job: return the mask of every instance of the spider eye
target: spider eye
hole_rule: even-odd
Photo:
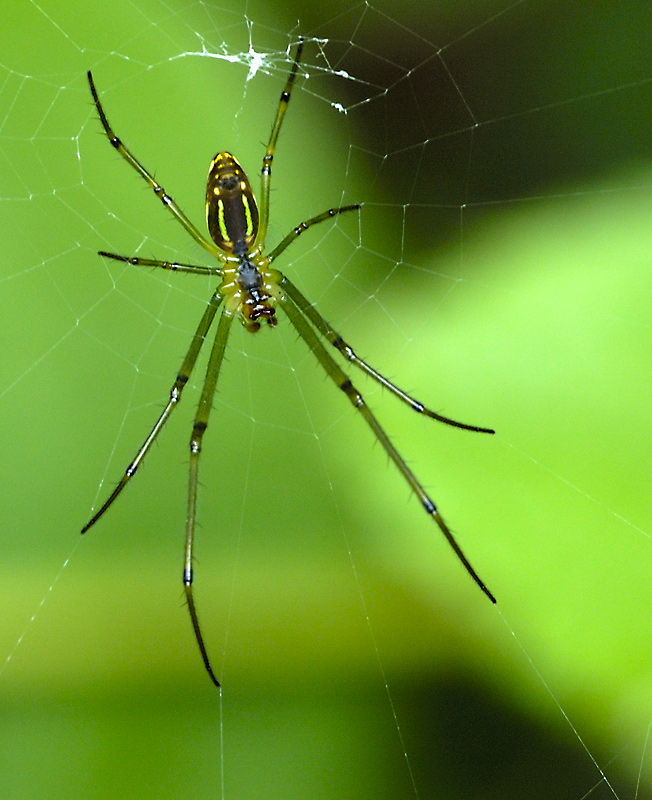
[[[207,184],[206,205],[207,226],[212,239],[225,252],[243,255],[250,249],[254,242],[257,234],[259,217],[256,201],[248,179],[242,167],[230,153],[223,152],[216,155],[210,166]]]

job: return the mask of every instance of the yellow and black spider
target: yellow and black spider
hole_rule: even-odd
[[[168,403],[112,493],[80,532],[87,532],[108,509],[133,476],[180,399],[218,310],[222,306],[190,440],[189,486],[184,556],[183,583],[194,634],[206,669],[213,683],[220,686],[212,667],[199,623],[192,590],[193,576],[193,548],[196,513],[199,461],[204,433],[207,427],[231,325],[236,316],[252,334],[260,330],[262,321],[272,328],[277,324],[276,309],[280,307],[327,374],[360,414],[420,501],[427,514],[435,521],[467,571],[494,604],[495,598],[471,566],[433,502],[394,446],[358,391],[323,343],[328,343],[344,358],[379,383],[415,411],[449,425],[477,432],[494,433],[489,429],[460,423],[431,411],[391,382],[359,357],[288,278],[271,266],[285,249],[307,229],[339,214],[359,210],[358,204],[330,209],[299,224],[268,254],[264,254],[268,226],[272,164],[279,134],[299,67],[303,45],[300,39],[292,68],[282,93],[262,164],[259,210],[248,177],[234,156],[227,152],[217,153],[210,166],[206,194],[206,218],[212,242],[205,238],[172,198],[125,146],[110,126],[89,71],[88,79],[95,106],[106,135],[114,148],[144,179],[164,205],[196,242],[217,259],[220,265],[211,267],[125,256],[99,251],[100,256],[136,265],[218,277],[220,282],[207,305],[173,385]]]

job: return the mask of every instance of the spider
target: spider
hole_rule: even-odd
[[[236,317],[251,334],[259,331],[263,323],[272,329],[277,323],[276,311],[279,307],[330,378],[354,406],[436,524],[471,577],[493,603],[497,601],[470,564],[435,505],[391,441],[385,431],[326,345],[333,347],[341,357],[369,376],[416,412],[457,428],[492,434],[494,430],[457,422],[425,407],[360,358],[289,279],[271,265],[307,229],[342,214],[359,210],[359,203],[333,208],[300,223],[270,252],[264,255],[269,219],[272,164],[280,131],[300,65],[303,43],[300,38],[292,66],[280,99],[262,164],[259,207],[246,174],[234,156],[226,151],[217,153],[210,164],[206,192],[206,223],[212,241],[207,240],[174,200],[114,133],[107,118],[89,70],[87,76],[95,108],[110,144],[143,179],[167,209],[195,241],[217,260],[218,266],[205,266],[119,255],[99,250],[99,256],[137,266],[219,277],[220,282],[207,305],[171,389],[168,402],[113,491],[80,532],[85,533],[103,516],[137,471],[150,448],[178,404],[218,310],[222,309],[217,326],[190,439],[189,478],[184,554],[183,585],[192,627],[205,669],[214,685],[220,686],[211,663],[200,626],[193,594],[193,556],[200,455],[230,330]]]

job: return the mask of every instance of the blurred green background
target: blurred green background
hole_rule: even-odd
[[[649,2],[523,2],[300,4],[123,0],[91,8],[78,0],[3,3],[0,13],[0,157],[2,340],[0,419],[2,442],[0,688],[2,798],[564,798],[650,798],[651,770],[645,746],[652,715],[650,576],[651,230],[652,7]],[[188,442],[201,364],[183,403],[128,491],[84,540],[78,531],[115,482],[157,416],[213,283],[103,263],[96,249],[206,263],[204,256],[107,144],[91,105],[84,72],[90,67],[114,129],[201,227],[207,165],[216,151],[229,148],[255,177],[288,65],[282,54],[299,34],[313,38],[277,150],[269,241],[274,244],[297,222],[339,203],[362,202],[362,212],[302,236],[280,265],[365,359],[424,401],[456,419],[497,428],[496,437],[476,436],[423,421],[361,377],[357,382],[395,442],[436,500],[477,570],[500,601],[494,609],[476,589],[367,431],[286,325],[254,337],[235,329],[203,455],[195,595],[224,693],[217,694],[203,672],[180,595]],[[256,75],[242,62],[253,50],[275,55]]]

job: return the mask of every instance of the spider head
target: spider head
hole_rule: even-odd
[[[269,302],[269,298],[262,299],[256,299],[255,293],[250,293],[241,305],[240,310],[243,324],[248,331],[254,333],[260,330],[262,322],[265,321],[271,328],[277,325],[276,311],[274,305]]]

